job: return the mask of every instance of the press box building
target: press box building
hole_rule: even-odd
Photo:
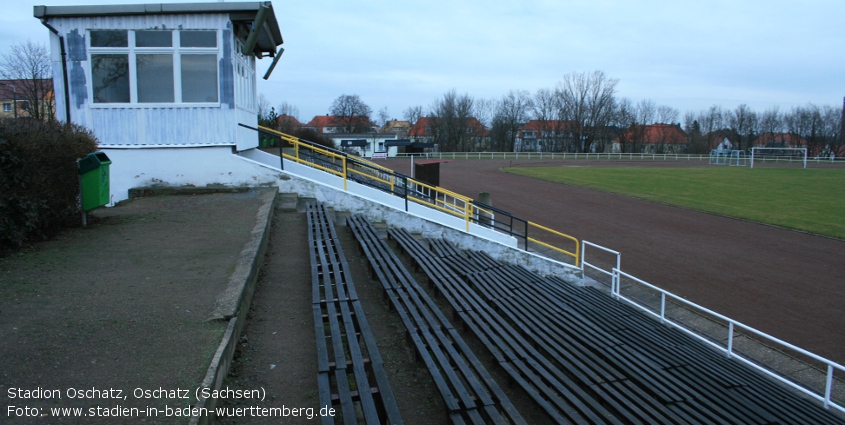
[[[271,2],[234,2],[81,6],[34,6],[34,14],[50,31],[57,119],[91,128],[100,141],[100,147],[112,160],[111,192],[115,201],[127,198],[128,188],[153,185],[257,184],[254,167],[240,160],[237,153],[258,147],[257,133],[237,124],[257,125],[256,59],[274,56],[273,66],[284,49],[278,49],[283,41]]]

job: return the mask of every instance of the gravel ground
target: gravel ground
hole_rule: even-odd
[[[183,408],[196,400],[192,394],[202,380],[225,329],[224,324],[205,322],[218,293],[224,288],[255,223],[259,203],[258,192],[193,196],[164,196],[139,199],[117,207],[97,210],[90,217],[88,227],[68,230],[55,239],[37,244],[27,250],[0,259],[0,357],[3,363],[0,373],[0,423],[10,419],[8,406],[33,409],[12,411],[12,416],[35,413],[38,419],[15,420],[10,423],[170,423],[187,421],[171,418],[148,416],[146,408]],[[85,413],[114,413],[101,409],[120,407],[141,409],[130,417],[61,417],[52,415],[49,408],[83,408]]]

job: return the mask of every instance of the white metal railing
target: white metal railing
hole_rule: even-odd
[[[573,160],[640,160],[663,161],[710,161],[710,154],[691,154],[681,153],[667,154],[645,153],[575,153],[553,152],[430,152],[421,155],[425,158],[430,159],[496,159],[500,160],[525,159],[550,159]],[[827,163],[845,165],[845,157],[813,157],[808,159],[808,163]],[[765,159],[759,158],[755,161],[788,162],[800,162],[804,159],[785,156],[772,156]],[[420,154],[412,154],[398,153],[396,157],[420,156]]]
[[[622,271],[615,267],[612,271],[615,283],[612,295],[660,319],[661,323],[666,323],[726,353],[728,358],[735,358],[765,373],[823,403],[826,408],[832,407],[845,413],[845,406],[831,401],[835,370],[845,372],[845,366],[839,364],[786,342],[686,300]],[[741,354],[734,352],[733,347],[734,333],[737,328],[762,338],[777,345],[805,356],[827,366],[824,394],[820,394]],[[671,300],[712,317],[726,322],[728,326],[727,342],[724,346],[676,321],[666,317],[666,306],[667,298]],[[633,299],[627,297],[621,293],[620,284],[622,276],[660,294],[660,307],[657,312],[653,311],[647,306]]]
[[[615,293],[618,282],[617,275],[612,272],[613,268],[609,270],[605,270],[595,264],[588,262],[587,251],[587,246],[592,247],[611,254],[615,256],[615,269],[621,269],[621,253],[617,251],[583,240],[582,239],[581,268],[582,272],[586,272],[587,269],[595,270],[611,278],[611,292]]]

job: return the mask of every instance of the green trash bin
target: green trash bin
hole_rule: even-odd
[[[101,152],[95,152],[88,155],[84,158],[78,160],[80,180],[80,184],[82,207],[83,211],[87,211],[108,204],[110,200],[109,167],[111,161],[105,153]]]

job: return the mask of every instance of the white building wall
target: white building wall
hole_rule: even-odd
[[[91,128],[100,140],[102,147],[125,146],[206,145],[237,146],[239,150],[258,147],[258,139],[247,130],[243,131],[237,124],[257,125],[254,103],[247,101],[235,107],[235,83],[233,62],[236,54],[232,25],[227,14],[182,14],[178,15],[151,15],[99,17],[53,18],[47,22],[64,37],[66,48],[71,122]],[[184,104],[122,105],[94,105],[91,98],[91,81],[87,34],[89,29],[123,29],[132,30],[153,29],[213,29],[218,31],[219,55],[218,65],[219,105],[198,107]],[[66,122],[59,37],[51,33],[51,48],[57,103],[57,117]],[[255,98],[255,82],[245,89],[252,92],[242,96],[247,100]],[[246,60],[253,70],[251,76],[254,81],[254,57]]]

